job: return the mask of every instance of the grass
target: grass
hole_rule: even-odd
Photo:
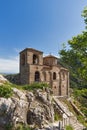
[[[68,107],[70,111],[76,116],[79,122],[82,123],[83,125],[87,127],[87,119],[85,120],[85,118],[76,112],[73,108],[72,105],[70,104],[70,102],[65,99],[62,99],[62,102],[64,102]],[[81,110],[81,112],[85,113],[85,115],[87,115],[87,108],[86,107],[83,107],[85,105],[80,103],[79,101],[75,98],[74,103],[79,108],[79,110]],[[80,93],[79,96],[81,96]],[[77,95],[76,95],[77,96]],[[81,98],[81,97],[80,97]],[[81,100],[81,99],[80,100]],[[87,102],[87,101],[86,101]],[[84,111],[84,112],[83,111]]]
[[[38,83],[36,82],[28,85],[24,85],[22,88],[25,90],[27,90],[31,91],[37,89],[41,89],[49,87],[50,86],[46,83],[39,83],[41,82]]]
[[[87,89],[83,88],[84,89],[74,89],[73,94],[74,98],[74,102],[75,104],[85,116],[85,118],[82,116],[81,115],[77,115],[77,118],[79,121],[80,122],[87,127]]]
[[[35,130],[31,128],[29,127],[31,126],[22,124],[17,124],[16,128],[14,128],[14,126],[10,124],[9,124],[5,126],[5,130]]]
[[[73,95],[76,101],[76,105],[78,105],[78,106],[81,111],[82,112],[83,112],[87,119],[87,89],[75,89]]]
[[[7,98],[11,97],[13,93],[12,87],[8,84],[3,84],[5,85],[1,85],[0,88],[0,97],[4,97]]]
[[[62,117],[59,113],[55,112],[54,116],[54,120],[57,121],[62,119]]]
[[[9,123],[10,124],[5,125],[5,130],[12,130],[13,129],[13,125]]]
[[[33,130],[33,129],[29,127],[29,125],[18,124],[17,128],[14,130]]]
[[[81,123],[85,126],[87,127],[87,122],[84,118],[83,116],[79,115],[78,114],[77,118],[79,121]]]
[[[66,99],[62,99],[62,102],[67,105],[67,106],[70,112],[71,111],[75,116],[76,114],[72,106],[68,100]],[[61,101],[61,100],[60,99],[60,101]]]
[[[32,91],[36,89],[41,89],[49,87],[50,86],[46,83],[34,83],[26,85],[17,85],[7,82],[9,83],[5,83],[2,85],[0,85],[0,97],[8,98],[12,96],[13,92],[13,90],[11,89],[16,88],[21,90],[25,90]]]
[[[66,130],[74,130],[72,126],[71,125],[67,125],[69,126],[66,126]]]

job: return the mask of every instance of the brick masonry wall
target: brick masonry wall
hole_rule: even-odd
[[[67,70],[61,66],[56,65],[57,63],[57,59],[53,58],[55,59],[52,58],[52,62],[50,58],[50,61],[48,61],[49,65],[51,63],[51,66],[45,65],[44,67],[43,62],[43,54],[37,51],[31,50],[33,51],[25,50],[24,51],[20,53],[20,76],[21,84],[29,84],[33,82],[35,82],[35,72],[39,72],[40,76],[40,80],[38,81],[43,82],[47,82],[51,87],[53,91],[54,95],[65,96],[69,94],[69,74],[68,70]],[[38,58],[38,62],[37,64],[33,64],[33,57],[34,53]],[[25,56],[24,61],[25,59],[24,65],[22,64],[23,60],[22,57],[24,54]],[[56,73],[56,79],[53,79],[53,73]],[[46,58],[44,62],[46,61],[47,63],[47,60]],[[47,59],[49,60],[49,58]]]

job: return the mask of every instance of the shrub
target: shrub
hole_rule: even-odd
[[[19,124],[18,124],[17,128],[15,129],[18,130],[34,130],[27,125]]]
[[[54,116],[54,120],[57,121],[62,119],[62,116],[56,112],[55,112]]]
[[[80,122],[83,124],[85,124],[85,121],[83,116],[79,115],[78,114],[77,118],[79,121]]]
[[[87,127],[83,129],[83,130],[87,130]]]
[[[9,125],[8,123],[5,127],[5,130],[12,130],[13,126],[10,122]]]
[[[69,126],[66,126],[66,130],[74,130],[72,126],[71,125],[67,125]]]
[[[36,82],[28,85],[24,85],[23,88],[23,89],[28,90],[41,89],[45,88],[49,86],[47,83],[38,83]]]
[[[87,89],[83,89],[85,88],[81,89],[74,89],[74,93],[73,94],[75,98],[75,101],[76,99],[78,103],[79,101],[79,107],[78,105],[79,108],[87,118]],[[76,105],[77,105],[77,104],[76,103]]]
[[[5,126],[5,130],[34,130],[34,129],[29,127],[29,125],[19,124],[18,123],[15,129],[14,126],[11,124],[9,124]]]
[[[12,90],[11,86],[9,85],[1,85],[0,88],[0,97],[4,97],[7,98],[11,96],[12,96],[13,91]]]
[[[58,115],[56,113],[54,116],[54,120],[56,121],[60,120],[58,118]]]

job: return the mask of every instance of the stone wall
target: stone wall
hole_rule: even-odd
[[[23,50],[20,54],[20,76],[21,84],[29,84],[35,82],[44,82],[48,83],[51,87],[53,91],[54,95],[59,96],[64,96],[68,95],[69,91],[69,76],[68,72],[69,73],[67,69],[66,69],[60,65],[59,66],[58,60],[57,58],[51,55],[44,58],[43,57],[43,53],[37,50],[31,49],[27,49]]]

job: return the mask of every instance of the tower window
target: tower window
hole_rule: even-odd
[[[35,73],[35,82],[39,82],[40,80],[40,74],[37,70]]]
[[[38,64],[39,60],[38,61],[38,56],[34,54],[33,57],[33,64]]]
[[[22,54],[22,62],[21,60],[22,65],[25,65],[25,54]]]
[[[56,80],[56,73],[54,71],[53,76],[53,80]]]

